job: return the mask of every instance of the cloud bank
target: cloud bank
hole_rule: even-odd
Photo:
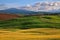
[[[60,2],[38,2],[34,3],[34,5],[27,4],[26,6],[21,6],[17,4],[11,4],[11,7],[10,5],[6,6],[5,4],[0,4],[0,10],[3,9],[14,8],[27,10],[34,11],[43,11],[56,10],[60,10]]]
[[[19,8],[22,9],[34,11],[42,11],[47,10],[45,11],[52,10],[56,10],[60,9],[60,2],[37,2],[33,5],[30,5]]]

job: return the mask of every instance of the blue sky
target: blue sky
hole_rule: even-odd
[[[31,5],[35,3],[36,2],[47,1],[52,2],[56,1],[60,1],[60,0],[0,0],[0,4],[6,4],[6,5],[11,7],[16,6],[23,6],[28,4],[32,4]]]

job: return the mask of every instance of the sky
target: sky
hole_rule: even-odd
[[[60,0],[0,0],[0,4],[3,4],[7,6],[12,7],[24,6],[30,4],[32,5],[33,4],[36,2],[40,2],[49,1],[49,2],[60,1]]]

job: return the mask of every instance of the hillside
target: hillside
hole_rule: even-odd
[[[16,18],[20,17],[18,16],[20,15],[12,14],[0,13],[0,20],[7,20]]]
[[[1,30],[0,28],[0,40],[60,40],[60,29],[48,28],[37,28],[33,29],[21,30],[11,31],[11,28],[10,30],[8,29],[3,29]],[[13,28],[12,30],[14,30]]]
[[[43,16],[28,16],[17,18],[9,20],[6,20],[0,21],[0,28],[8,28],[21,29],[34,28],[60,28],[60,16],[58,15],[43,15],[45,16],[41,15]]]

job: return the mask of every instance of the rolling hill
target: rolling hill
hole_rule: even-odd
[[[6,20],[0,21],[0,28],[9,28],[7,29],[11,28],[18,29],[22,29],[35,28],[60,28],[60,16],[58,15],[43,15],[45,16],[41,15],[43,16],[29,16],[21,17],[9,20]]]

